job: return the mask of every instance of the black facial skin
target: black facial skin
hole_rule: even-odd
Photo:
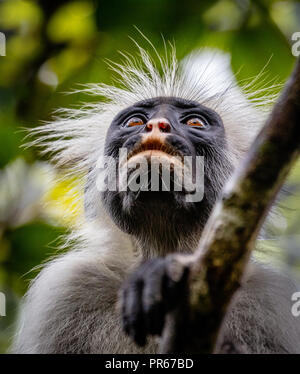
[[[128,153],[141,142],[141,135],[147,132],[146,123],[150,120],[156,118],[165,118],[171,123],[165,142],[172,147],[183,156],[204,156],[205,174],[204,199],[199,202],[186,202],[184,192],[165,191],[153,192],[149,191],[138,193],[129,191],[125,192],[117,192],[105,191],[102,195],[102,199],[107,210],[116,224],[124,231],[135,236],[140,243],[147,243],[158,251],[158,253],[185,249],[178,248],[179,242],[184,245],[183,235],[186,242],[202,230],[227,176],[231,173],[231,166],[225,154],[227,146],[222,120],[216,112],[198,103],[173,97],[159,97],[142,101],[120,112],[113,120],[108,131],[105,146],[105,155],[118,159],[119,149],[126,146]],[[200,118],[206,126],[203,127],[189,126],[186,121],[195,117]],[[127,126],[129,119],[134,117],[141,118],[145,124],[131,127]]]

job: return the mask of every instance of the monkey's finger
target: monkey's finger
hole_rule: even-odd
[[[146,344],[146,332],[142,302],[142,290],[144,285],[142,280],[138,280],[136,281],[131,281],[126,291],[126,298],[124,299],[123,320],[125,321],[126,331],[127,333],[138,345],[143,346]]]
[[[156,335],[161,335],[162,330],[164,325],[165,317],[165,311],[164,302],[162,296],[162,283],[165,272],[165,265],[164,261],[158,261],[155,265],[148,273],[145,281],[145,285],[143,291],[143,306],[145,315],[145,319],[147,328],[149,334]]]
[[[167,259],[166,271],[165,276],[163,279],[162,292],[162,296],[165,301],[167,312],[171,310],[179,304],[187,296],[188,290],[188,278],[190,270],[188,266],[183,265],[178,262],[171,260]]]

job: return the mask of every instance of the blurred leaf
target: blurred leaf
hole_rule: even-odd
[[[0,6],[0,26],[6,29],[17,28],[17,27],[22,28],[22,32],[25,32],[40,25],[43,19],[43,15],[40,8],[35,1],[8,0],[10,1],[4,1]]]
[[[271,77],[275,77],[282,82],[289,76],[295,59],[291,54],[291,50],[287,42],[282,35],[267,22],[264,22],[252,27],[245,28],[234,34],[231,43],[231,48],[233,67],[236,72],[239,71],[238,79],[245,79],[257,76],[267,64],[266,70],[270,73]]]
[[[86,39],[90,37],[94,34],[96,30],[93,17],[93,6],[91,2],[77,1],[61,6],[53,16],[48,24],[48,32],[49,38],[55,42],[59,42],[74,41],[77,43]]]
[[[203,19],[209,26],[213,30],[217,29],[218,31],[222,31],[236,29],[241,24],[242,20],[242,13],[238,7],[236,2],[229,0],[221,0],[207,10],[203,15]]]
[[[57,238],[61,235],[65,233],[65,229],[57,227],[54,227],[43,222],[35,222],[23,226],[11,231],[7,232],[6,237],[9,241],[11,246],[11,255],[10,259],[6,264],[6,269],[11,272],[17,273],[18,277],[22,277],[36,265],[41,263],[51,255],[57,252],[58,243]],[[28,275],[27,279],[31,277]]]
[[[84,210],[82,199],[81,199],[83,192],[78,181],[75,179],[66,179],[60,180],[58,175],[56,179],[53,183],[53,187],[48,189],[48,191],[43,200],[45,207],[45,212],[53,221],[64,226],[72,227],[78,223],[79,217],[82,217]]]
[[[50,165],[38,161],[31,165],[26,164],[23,159],[18,159],[5,167],[4,171],[0,171],[0,226],[12,228],[23,224],[41,216],[41,212],[43,211],[42,198],[46,191],[50,186],[53,175]]]
[[[89,56],[86,50],[82,48],[66,48],[58,55],[49,60],[48,63],[52,68],[58,77],[58,82],[60,83],[71,76],[76,70],[85,65],[88,60],[89,60]]]
[[[0,168],[3,167],[10,161],[22,153],[22,151],[20,148],[21,140],[21,136],[15,132],[13,128],[10,126],[6,126],[5,124],[1,124],[0,127]]]
[[[286,36],[290,39],[291,36],[295,31],[300,30],[300,19],[299,15],[300,11],[300,4],[295,1],[289,1],[291,2],[283,1],[275,1],[272,5],[270,9],[270,15],[274,21]]]

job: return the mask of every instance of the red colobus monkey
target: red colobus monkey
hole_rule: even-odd
[[[204,49],[189,56],[182,63],[178,63],[173,52],[166,59],[160,59],[159,69],[144,50],[140,48],[141,64],[128,58],[123,65],[115,65],[114,69],[121,75],[123,86],[117,87],[102,84],[90,86],[86,91],[107,99],[78,110],[68,111],[54,122],[37,128],[35,132],[39,137],[36,143],[52,154],[55,162],[77,175],[83,175],[85,215],[79,228],[70,235],[68,243],[72,243],[73,249],[48,262],[31,285],[23,301],[19,324],[11,351],[19,353],[156,353],[158,340],[163,328],[165,315],[170,303],[180,303],[181,296],[178,292],[174,301],[175,284],[168,280],[168,253],[191,253],[196,249],[204,226],[215,203],[219,198],[222,188],[244,155],[265,118],[264,99],[257,101],[247,88],[239,88],[230,67],[230,57],[216,50]],[[244,281],[225,319],[221,341],[229,343],[243,353],[300,353],[300,323],[291,313],[291,296],[297,289],[291,280],[268,266],[252,260],[247,270]],[[173,166],[171,179],[185,168],[182,161],[185,156],[195,160],[198,155],[204,158],[204,195],[200,201],[188,201],[185,190],[169,189],[145,190],[140,187],[134,190],[126,189],[99,189],[99,180],[107,183],[110,167],[99,167],[99,159],[106,157],[118,161],[117,166],[146,158],[148,166],[158,161],[164,166],[177,165],[177,172]],[[117,307],[119,289],[123,289],[122,318]],[[119,149],[126,149],[127,157],[121,161]]]

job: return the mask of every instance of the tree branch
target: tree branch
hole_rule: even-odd
[[[194,353],[209,353],[213,352],[221,326],[231,300],[240,283],[258,234],[267,214],[291,167],[299,154],[300,144],[300,62],[298,61],[294,71],[266,123],[254,142],[241,166],[236,172],[231,181],[225,188],[222,201],[217,203],[205,228],[197,252],[191,257],[192,267],[189,288],[190,293],[188,318],[191,322],[192,332],[186,331],[187,314],[183,317],[181,311],[176,310],[168,316],[161,343],[160,352],[165,353],[177,352]],[[189,335],[187,339],[182,337]]]

